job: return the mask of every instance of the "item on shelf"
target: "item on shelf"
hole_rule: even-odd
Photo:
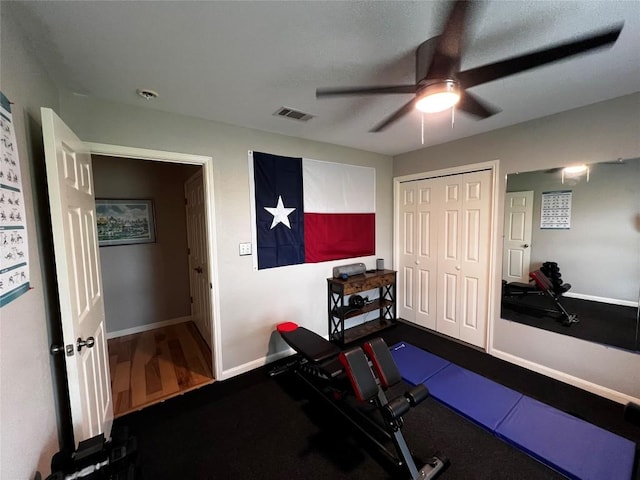
[[[351,276],[362,274],[366,273],[366,267],[364,263],[357,263],[348,265],[338,266],[333,268],[333,277],[345,279]]]

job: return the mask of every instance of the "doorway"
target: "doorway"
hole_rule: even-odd
[[[210,242],[206,235],[211,231],[206,180],[206,164],[153,158],[154,152],[149,152],[144,158],[112,153],[105,155],[104,150],[118,147],[91,145],[96,198],[132,198],[152,200],[156,241],[152,243],[100,247],[110,371],[115,418],[213,382],[216,378],[215,341],[214,281],[210,279],[212,267]],[[185,199],[188,195],[187,185],[200,191],[199,228],[194,236]],[[194,255],[197,251],[199,277],[206,276],[206,300],[194,303],[194,297],[202,298],[202,284],[194,284],[191,273]],[[203,311],[208,319],[205,330],[202,323]]]
[[[111,240],[101,243],[99,248],[104,296],[106,326],[114,411],[116,417],[213,381],[211,366],[210,289],[207,264],[206,220],[204,216],[202,166],[93,155],[92,162],[99,234],[120,233],[120,226],[138,211],[145,211],[139,204],[149,209],[151,235],[148,242]],[[199,227],[195,230],[192,211],[195,201],[189,191],[200,191]],[[206,282],[195,281],[206,276]]]

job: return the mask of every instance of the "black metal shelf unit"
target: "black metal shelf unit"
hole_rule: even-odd
[[[329,339],[342,346],[363,337],[392,326],[396,320],[396,272],[391,270],[377,270],[373,272],[353,276],[346,279],[328,278],[328,323]],[[354,308],[345,303],[345,297],[374,289],[379,289],[379,297],[359,308]],[[375,319],[353,327],[345,329],[345,320],[378,310],[379,316]]]

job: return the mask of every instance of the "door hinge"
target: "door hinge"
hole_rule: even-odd
[[[186,197],[184,200],[185,205],[188,205],[188,200]]]
[[[187,254],[190,255],[190,248],[187,248]]]
[[[190,303],[193,304],[193,297],[190,297]]]

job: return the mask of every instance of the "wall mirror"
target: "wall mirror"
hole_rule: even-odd
[[[582,170],[557,168],[508,175],[504,224],[502,318],[559,333],[640,353],[640,322],[638,305],[640,297],[640,158],[608,161],[587,165]],[[538,284],[530,276],[542,271]]]

